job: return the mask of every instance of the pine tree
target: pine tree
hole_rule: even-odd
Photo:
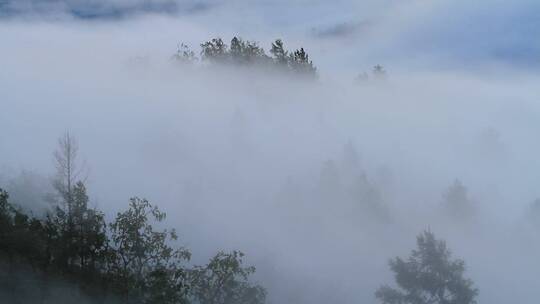
[[[281,39],[277,39],[272,44],[270,52],[273,56],[274,62],[279,66],[287,66],[288,62],[288,51],[285,50],[284,45]]]
[[[230,43],[230,49],[229,53],[231,58],[233,61],[233,63],[243,63],[245,54],[244,56],[245,43],[240,38],[234,37],[233,38]]]
[[[203,60],[207,60],[216,63],[224,63],[227,57],[227,46],[221,38],[215,38],[210,41],[204,42],[206,43],[201,44],[201,56]]]
[[[478,290],[473,287],[473,282],[469,279],[464,278],[465,264],[463,260],[451,260],[451,254],[444,241],[437,240],[432,232],[425,231],[417,237],[417,249],[413,250],[410,257],[405,260],[398,257],[390,261],[390,267],[395,275],[395,279],[399,289],[392,288],[387,285],[380,287],[374,295],[384,304],[475,304]]]
[[[79,181],[75,186],[73,190],[74,194],[73,217],[73,240],[72,242],[75,247],[76,256],[78,260],[78,267],[86,272],[95,270],[103,264],[107,241],[106,230],[106,226],[103,213],[95,209],[91,209],[88,205],[89,201],[85,185]]]
[[[293,71],[298,73],[298,74],[314,78],[316,75],[316,68],[313,64],[304,48],[300,48],[293,53],[289,55],[289,63]]]

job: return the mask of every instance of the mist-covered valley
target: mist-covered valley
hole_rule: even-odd
[[[167,13],[147,9],[113,18],[83,18],[60,9],[28,12],[23,8],[0,20],[0,184],[17,210],[43,220],[65,196],[58,198],[58,160],[54,151],[62,152],[67,134],[78,147],[76,162],[88,196],[88,206],[104,212],[104,222],[111,223],[129,207],[130,197],[145,198],[168,215],[163,222],[152,223],[155,230],[176,228],[179,240],[169,240],[169,246],[189,248],[191,255],[187,268],[206,265],[217,252],[244,252],[244,264],[256,266],[248,281],[265,288],[265,303],[444,303],[408,299],[394,302],[375,293],[383,285],[398,286],[388,261],[398,256],[407,259],[425,230],[446,243],[454,259],[465,260],[464,277],[471,280],[479,295],[470,301],[455,299],[451,303],[533,303],[537,293],[540,245],[540,194],[537,190],[540,146],[537,139],[538,117],[538,44],[525,41],[538,32],[523,25],[537,5],[527,1],[493,5],[485,16],[480,5],[460,1],[426,5],[419,1],[377,1],[299,2],[266,2],[221,1],[199,10],[185,9]],[[52,276],[49,295],[17,296],[17,286],[2,292],[11,303],[53,302],[105,301],[80,288],[76,279],[61,272]],[[244,50],[256,44],[268,58],[256,54],[257,63],[234,61],[220,62],[199,45],[218,37],[230,48],[232,38],[241,36]],[[286,70],[272,66],[280,58],[270,51],[277,38],[282,40],[292,59],[296,50],[305,49],[315,68],[307,78],[288,61]],[[261,299],[208,299],[198,284],[176,302],[160,300],[132,303],[170,303],[241,304]],[[511,16],[503,33],[512,39],[505,41],[484,34],[483,29],[497,23],[503,10]],[[24,267],[14,272],[31,280],[44,273]],[[464,39],[455,33],[472,24]],[[185,44],[196,59],[185,60]],[[140,300],[118,297],[119,304]],[[107,226],[105,234],[111,239],[115,232]]]

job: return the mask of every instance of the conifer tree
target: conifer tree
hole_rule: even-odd
[[[280,66],[286,66],[288,62],[288,51],[285,50],[284,45],[281,39],[277,39],[272,44],[270,52],[273,56],[274,62]]]
[[[203,60],[207,60],[216,63],[224,63],[227,57],[227,46],[221,38],[215,38],[211,40],[201,44],[201,56]]]
[[[316,69],[304,48],[300,48],[293,53],[289,55],[290,63],[292,70],[302,75],[312,77],[316,77]]]
[[[390,267],[394,274],[398,289],[385,285],[379,288],[374,295],[384,304],[475,304],[478,291],[471,280],[464,277],[465,267],[465,261],[458,259],[452,260],[450,251],[443,240],[437,240],[432,232],[425,231],[417,237],[417,249],[413,250],[410,257],[404,260],[398,257],[390,261]]]

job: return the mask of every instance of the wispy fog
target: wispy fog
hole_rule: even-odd
[[[387,259],[408,254],[418,233],[428,228],[446,241],[455,255],[467,261],[467,273],[480,290],[479,303],[534,303],[537,296],[540,245],[539,222],[530,211],[532,202],[540,196],[538,185],[540,168],[540,116],[538,63],[540,58],[537,23],[531,16],[539,6],[533,1],[454,2],[389,1],[283,1],[271,2],[217,1],[194,3],[168,1],[158,4],[174,6],[174,11],[129,1],[111,1],[106,8],[138,12],[129,18],[81,18],[71,12],[83,1],[55,1],[56,10],[34,12],[8,1],[0,4],[0,11],[10,6],[13,13],[0,21],[0,185],[12,191],[11,196],[27,208],[44,208],[36,193],[47,193],[47,178],[53,174],[52,156],[58,137],[68,129],[79,141],[81,158],[87,162],[90,200],[111,217],[135,195],[147,198],[168,213],[168,224],[178,228],[181,243],[193,249],[196,264],[205,260],[219,248],[244,250],[250,263],[257,266],[256,280],[268,288],[269,303],[375,303],[374,290],[393,279]],[[267,51],[273,39],[282,38],[289,48],[305,47],[318,68],[319,80],[310,82],[283,75],[242,68],[179,64],[170,60],[180,42],[188,44],[198,53],[200,43],[218,36],[228,41],[235,35],[259,42]],[[445,194],[457,179],[466,187],[470,206],[465,215],[455,216],[445,208]],[[368,72],[378,63],[388,71],[385,79],[355,80],[358,74]],[[17,182],[33,186],[32,191],[17,190]],[[97,0],[94,7],[106,10]]]

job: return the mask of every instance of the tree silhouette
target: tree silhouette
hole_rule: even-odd
[[[270,52],[273,56],[274,61],[278,66],[282,67],[286,67],[288,63],[288,51],[285,50],[284,45],[281,39],[277,39],[272,43]]]
[[[201,56],[203,60],[207,60],[216,63],[224,63],[226,59],[227,55],[227,46],[221,38],[215,38],[211,40],[201,44]]]
[[[253,285],[248,282],[248,277],[255,272],[255,267],[243,267],[243,259],[244,253],[237,251],[229,253],[220,252],[210,260],[210,262],[204,267],[198,266],[193,270],[194,282],[194,294],[197,300],[201,304],[260,304],[265,302],[266,292],[261,286]]]
[[[283,41],[280,39],[275,40],[271,45],[270,53],[272,57],[265,54],[265,50],[255,41],[245,40],[235,35],[230,42],[230,46],[227,46],[221,38],[215,38],[201,44],[201,59],[212,64],[225,64],[233,66],[253,66],[265,68],[273,66],[278,68],[278,70],[296,74],[296,75],[313,79],[317,78],[317,70],[305,49],[301,48],[291,53],[285,49]],[[172,57],[176,60],[182,62],[188,61],[190,62],[194,61],[194,54],[183,43],[176,53]]]
[[[293,71],[297,72],[297,73],[311,77],[316,77],[316,69],[303,47],[290,54],[289,58],[290,62],[289,63]]]
[[[78,154],[79,148],[77,139],[68,132],[66,132],[63,136],[59,138],[57,148],[54,152],[54,164],[57,170],[55,178],[53,180],[53,185],[61,201],[66,206],[68,217],[70,217],[73,200],[73,187],[77,181],[84,179],[83,175],[84,169],[85,171],[84,165],[78,162]]]
[[[373,71],[372,72],[375,79],[379,79],[382,80],[386,78],[386,72],[382,65],[377,64],[377,65],[373,67]]]
[[[100,298],[100,303],[109,303],[109,299],[122,298],[120,303],[155,304],[188,304],[192,302],[202,304],[263,304],[266,293],[262,287],[249,283],[248,277],[255,271],[255,267],[243,267],[242,262],[243,253],[235,251],[229,254],[220,252],[204,267],[189,268],[185,265],[192,255],[186,248],[172,246],[178,238],[174,230],[155,230],[154,225],[164,220],[167,215],[145,199],[131,198],[128,209],[118,213],[114,221],[107,226],[103,212],[91,207],[85,184],[77,178],[76,167],[77,144],[68,133],[59,141],[59,148],[55,156],[58,173],[55,182],[59,196],[51,210],[41,217],[35,217],[10,202],[8,193],[0,188],[0,268],[7,276],[0,276],[0,296],[8,295],[10,299],[18,299],[21,290],[39,289],[38,294],[29,297],[28,303],[48,303],[51,287],[50,281],[64,278],[74,282],[82,293]],[[38,279],[34,281],[26,280],[28,270],[33,273],[29,275]],[[23,269],[26,275],[18,275],[17,269]],[[71,303],[77,299],[61,299]]]
[[[245,64],[261,63],[269,58],[265,54],[264,50],[260,47],[259,47],[257,43],[253,41],[245,41],[238,37],[233,37],[230,44],[229,53],[231,63],[244,65]]]
[[[197,59],[194,52],[190,49],[188,45],[187,45],[183,43],[179,44],[177,48],[177,52],[172,56],[172,59],[178,62],[183,63],[192,63],[197,60]]]
[[[443,208],[446,210],[447,214],[459,220],[465,220],[470,218],[473,214],[473,204],[468,195],[468,190],[463,184],[460,180],[456,179],[443,195]]]
[[[169,242],[177,239],[176,231],[154,231],[151,220],[159,222],[165,219],[166,215],[146,200],[135,197],[130,200],[129,209],[118,214],[114,222],[110,224],[113,251],[110,258],[112,270],[115,280],[116,286],[119,291],[128,302],[133,298],[138,299],[144,298],[153,299],[149,302],[160,300],[160,295],[169,294],[175,294],[175,298],[183,300],[187,293],[187,287],[185,270],[181,267],[183,262],[190,259],[191,255],[189,251],[183,248],[175,249],[170,246]]]
[[[380,287],[374,295],[384,304],[475,304],[478,290],[473,287],[473,282],[469,279],[464,278],[465,266],[464,260],[451,260],[451,254],[444,241],[437,240],[432,232],[425,231],[417,237],[417,249],[413,250],[410,257],[405,260],[398,257],[390,261],[390,267],[395,275],[395,279],[399,289],[392,288],[387,285]]]

